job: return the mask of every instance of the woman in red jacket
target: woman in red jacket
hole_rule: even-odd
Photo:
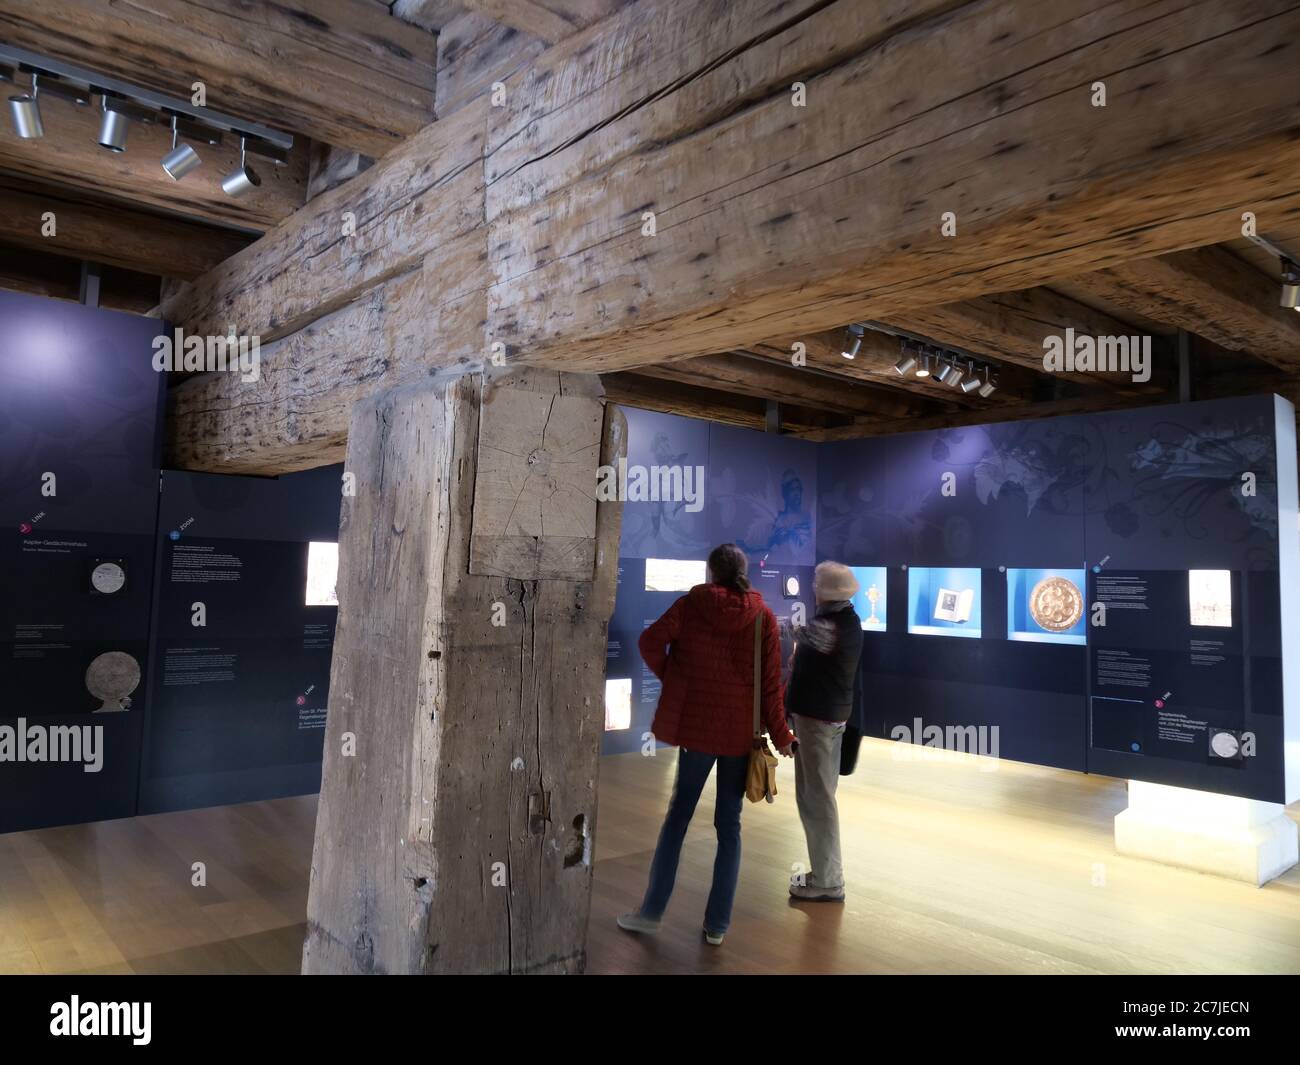
[[[780,643],[776,619],[747,579],[747,559],[734,543],[715,547],[708,559],[709,584],[695,586],[642,634],[638,645],[644,661],[663,684],[652,730],[657,740],[680,747],[675,784],[651,868],[649,885],[639,912],[619,917],[618,926],[630,932],[656,933],[672,892],[684,836],[714,763],[718,766],[714,823],[719,841],[704,922],[704,937],[713,945],[720,944],[728,927],[740,868],[740,819],[753,734],[753,675],[754,633],[761,617],[761,720],[780,754],[790,757],[794,738],[785,721],[780,668]]]

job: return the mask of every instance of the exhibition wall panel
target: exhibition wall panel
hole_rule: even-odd
[[[157,320],[0,291],[0,641],[0,688],[7,701],[0,715],[0,832],[124,816],[134,812],[142,717],[147,705],[145,684],[158,486],[159,430],[164,381],[149,364]]]
[[[139,811],[152,812],[257,800],[318,791],[337,599],[335,594],[341,467],[333,466],[272,479],[164,471],[157,541],[157,601]]]
[[[655,749],[648,735],[660,689],[659,681],[644,666],[636,644],[642,632],[694,584],[703,582],[707,555],[719,542],[737,542],[750,558],[750,580],[783,624],[783,659],[788,659],[790,622],[796,606],[812,611],[812,567],[815,559],[817,467],[815,444],[676,416],[625,408],[629,428],[625,501],[620,550],[618,595],[610,624],[607,657],[607,705],[603,752],[608,754]],[[794,577],[798,591],[791,594],[785,582]]]
[[[1294,415],[1288,403],[1266,396],[921,433],[827,445],[820,451],[819,556],[887,571],[890,612],[884,632],[866,642],[862,663],[864,732],[920,740],[916,727],[987,731],[985,743],[1003,757],[1276,801],[1285,796],[1281,634],[1293,607],[1279,572],[1279,537],[1296,538],[1294,485],[1280,497],[1277,455],[1295,443],[1278,435]],[[979,632],[978,639],[951,639],[948,629]]]

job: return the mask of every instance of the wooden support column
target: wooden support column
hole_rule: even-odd
[[[355,404],[349,430],[345,472],[355,477],[355,495],[343,499],[340,536],[339,611],[303,963],[304,973],[573,972],[583,969],[591,888],[597,769],[602,730],[606,633],[616,585],[620,503],[595,503],[597,468],[626,453],[626,422],[615,406],[604,404],[598,378],[533,370],[488,380],[477,374],[396,389]]]

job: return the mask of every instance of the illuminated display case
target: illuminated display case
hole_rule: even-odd
[[[689,560],[654,558],[646,558],[645,563],[645,591],[684,592],[699,584],[705,583],[707,579],[707,563],[703,560]]]
[[[1006,572],[1007,600],[1007,638],[1015,641],[1085,645],[1087,637],[1086,576],[1084,569],[1030,569],[1008,568]]]
[[[887,574],[885,566],[850,567],[860,586],[858,593],[853,597],[852,604],[861,621],[861,627],[864,632],[885,632],[887,625]]]
[[[914,634],[972,638],[980,638],[982,613],[981,572],[978,568],[944,568],[912,567],[908,573],[908,632]]]

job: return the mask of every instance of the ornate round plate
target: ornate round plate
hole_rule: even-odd
[[[97,656],[90,664],[85,673],[85,685],[89,692],[103,702],[95,712],[127,711],[131,704],[129,696],[139,684],[141,677],[141,669],[135,658],[125,652],[111,651]]]
[[[1084,608],[1083,596],[1077,586],[1065,577],[1053,576],[1044,579],[1036,584],[1030,594],[1030,613],[1037,625],[1050,632],[1065,632],[1074,626],[1082,616]]]

